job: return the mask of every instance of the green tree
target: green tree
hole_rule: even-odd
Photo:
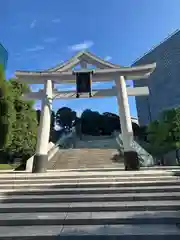
[[[180,146],[180,108],[174,108],[169,110],[163,111],[161,115],[159,120],[153,121],[148,127],[148,140],[150,143],[151,147],[151,151],[156,155],[157,155],[161,156],[170,151],[175,150],[176,150],[177,159],[179,160],[178,153]]]
[[[57,111],[56,116],[56,121],[57,125],[58,125],[63,128],[69,128],[69,130],[72,126],[74,121],[75,121],[76,117],[76,112],[71,109],[67,107],[62,107],[64,108],[61,108]]]
[[[178,153],[180,148],[180,108],[174,108],[163,112],[162,114],[162,118],[164,122],[168,125],[168,131],[167,140],[166,138],[167,144],[169,144],[171,148],[171,149],[176,151],[176,157],[179,163],[180,161]]]
[[[161,156],[169,151],[170,151],[170,147],[167,142],[168,131],[169,131],[168,127],[170,127],[166,123],[162,121],[162,118],[161,120],[157,120],[152,122],[148,127],[148,140],[150,144],[151,148],[151,153],[155,155],[161,157]]]
[[[12,134],[12,140],[11,144],[8,149],[13,153],[16,154],[20,155],[23,160],[27,160],[27,158],[34,154],[36,144],[37,132],[37,121],[36,112],[33,108],[34,101],[26,101],[21,99],[22,94],[28,91],[29,91],[29,89],[27,85],[19,83],[19,82],[13,79],[12,78],[9,82],[11,86],[12,96],[13,96],[12,100],[14,107],[16,115],[16,117],[15,121],[13,125]]]
[[[102,126],[102,118],[101,114],[98,113],[100,112],[91,111],[90,109],[86,109],[86,111],[85,109],[81,116],[82,132],[82,133],[87,134],[96,135],[100,135],[100,131],[101,132],[100,126]]]
[[[4,151],[6,147],[7,147],[11,144],[12,138],[11,132],[12,132],[13,121],[14,117],[13,104],[11,100],[11,97],[9,88],[9,84],[5,79],[4,72],[2,67],[0,67],[0,148],[1,152],[2,150]]]

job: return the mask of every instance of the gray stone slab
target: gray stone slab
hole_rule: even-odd
[[[113,212],[91,212],[91,215],[92,219],[119,219],[136,218],[155,218],[153,219],[160,218],[175,218],[180,219],[180,211],[142,211],[135,211],[119,212],[115,211]]]
[[[65,236],[71,235],[75,236],[80,235],[78,236],[87,235],[105,235],[107,232],[104,225],[90,225],[82,226],[77,225],[73,226],[64,226],[64,227],[61,232],[60,235],[62,236],[66,235]]]
[[[67,220],[70,219],[90,219],[92,216],[91,212],[70,212],[68,213],[67,214],[66,220],[67,218]]]
[[[98,194],[98,190],[97,189],[97,194],[74,194],[52,195],[13,195],[7,196],[4,194],[0,194],[0,201],[2,201],[8,199],[8,200],[13,199],[11,200],[20,199],[56,199],[56,198],[61,200],[65,199],[69,199],[72,201],[75,199],[85,199],[83,200],[90,198],[98,199],[113,198],[121,198],[119,199],[128,198],[132,199],[131,198],[140,197],[149,199],[154,197],[158,197],[162,198],[169,197],[173,199],[173,197],[180,197],[180,192],[171,192],[171,195],[168,191],[168,193],[164,192],[156,193],[158,192],[152,193],[116,193],[102,194]]]
[[[161,175],[150,175],[144,176],[138,175],[132,176],[134,175],[120,176],[121,175],[115,176],[110,176],[112,175],[106,176],[95,176],[97,177],[91,176],[73,178],[69,177],[70,178],[59,177],[59,179],[49,178],[45,178],[37,179],[39,178],[27,179],[16,179],[12,180],[10,179],[6,180],[2,179],[1,180],[0,184],[5,185],[11,184],[13,182],[14,186],[16,184],[29,184],[34,185],[32,184],[51,183],[70,183],[89,182],[95,182],[93,181],[102,182],[110,182],[112,181],[121,182],[138,181],[143,181],[166,180],[171,180],[180,178],[177,176],[166,175],[163,175],[159,174]]]
[[[152,225],[105,225],[106,230],[108,235],[117,235],[115,234],[122,235],[161,235],[166,235],[170,234],[175,235],[180,235],[180,230],[175,226],[169,225],[167,228],[167,225],[156,225],[150,224]]]
[[[87,226],[66,226],[62,229],[61,236],[66,235],[75,235],[73,236],[80,235],[130,235],[169,235],[167,234],[175,235],[180,235],[180,230],[175,226],[168,226],[168,228],[167,229],[167,225],[145,225],[147,226],[141,225],[98,225],[94,226],[90,225],[91,226],[85,225]]]
[[[23,189],[16,190],[12,189],[0,189],[0,195],[2,196],[6,196],[11,197],[9,196],[28,195],[53,195],[62,194],[60,195],[71,194],[75,195],[78,194],[102,194],[119,193],[119,194],[126,193],[153,193],[157,192],[161,193],[168,192],[170,196],[171,191],[172,192],[180,192],[180,187],[179,185],[176,185],[172,186],[149,186],[143,187],[145,186],[135,187],[118,187],[114,186],[106,187],[102,187],[97,189],[95,188],[67,188],[47,188],[39,189],[31,188],[27,190]]]
[[[29,204],[25,203],[21,203],[15,204],[11,203],[5,204],[7,203],[0,203],[0,209],[7,208],[9,208],[11,210],[13,208],[18,208],[20,209],[25,207],[28,208],[44,208],[48,207],[46,208],[53,207],[63,207],[61,208],[65,207],[64,208],[70,207],[70,204],[68,203],[27,203]]]
[[[180,236],[180,230],[175,226],[169,226],[167,229],[167,225],[150,225],[146,226],[142,225],[135,226],[131,225],[98,225],[94,226],[90,225],[82,226],[75,226],[77,225],[63,227],[62,225],[56,226],[51,226],[35,226],[13,227],[0,227],[0,239],[4,239],[7,237],[19,237],[19,239],[24,236],[28,237],[47,236],[70,236],[68,235],[75,236],[91,236],[102,235],[109,236],[107,235],[130,236],[135,235],[139,236],[143,235],[148,236],[154,236],[156,235],[160,237],[163,236]]]
[[[0,203],[0,209],[7,208],[9,209],[9,212],[11,212],[11,209],[16,208],[16,209],[29,208],[33,209],[34,208],[39,208],[43,209],[48,208],[74,208],[79,207],[77,208],[86,207],[101,207],[118,206],[126,207],[131,206],[175,206],[180,206],[180,201],[136,201],[132,201],[128,202],[74,202],[69,204],[67,203],[24,203],[16,204],[10,203],[8,204],[4,203]]]
[[[53,219],[51,220],[57,219],[61,220],[80,219],[86,219],[84,220],[93,219],[126,219],[131,218],[129,219],[136,218],[149,218],[153,219],[160,218],[173,218],[178,220],[179,222],[180,216],[180,211],[149,211],[143,212],[137,211],[119,212],[113,211],[115,212],[67,212],[69,213],[63,212],[57,212],[59,213],[52,212],[30,213],[1,213],[0,216],[0,220],[7,220],[5,221],[12,220],[44,220],[49,219],[47,220]]]
[[[67,183],[62,182],[61,184],[60,182],[54,183],[43,183],[34,184],[36,183],[30,184],[26,183],[22,184],[1,184],[0,182],[0,188],[3,189],[12,189],[16,190],[23,189],[29,191],[27,190],[31,188],[36,189],[42,188],[41,189],[49,187],[50,188],[89,188],[114,187],[131,187],[150,186],[165,186],[170,185],[168,186],[180,185],[180,180],[176,179],[171,179],[167,180],[154,180],[150,181],[146,180],[140,181],[133,181],[135,180],[129,181],[102,181],[98,182],[98,181],[91,182]]]
[[[24,203],[18,203],[14,204],[8,203],[0,203],[0,213],[19,213],[23,212],[27,213],[40,212],[64,212],[68,211],[69,207],[69,204],[67,203],[30,203],[22,204]]]
[[[35,236],[56,236],[60,235],[61,232],[63,228],[62,224],[57,226],[26,226],[20,227],[22,226],[16,227],[5,227],[7,226],[0,227],[0,237],[19,237],[28,236],[26,237]]]
[[[172,206],[180,206],[180,201],[150,201],[146,200],[148,201],[136,201],[118,202],[74,202],[70,204],[70,207],[88,207],[101,206],[105,207],[112,206],[125,206],[123,207],[130,206],[150,206],[148,205],[155,206],[167,206],[165,205]]]
[[[38,220],[49,219],[62,219],[62,220],[66,218],[67,214],[66,212],[51,213],[50,211],[49,213],[43,212],[45,213],[42,212],[38,213],[12,213],[14,214],[10,213],[1,213],[0,216],[0,220],[28,220],[26,219],[31,220],[35,220],[40,219]]]

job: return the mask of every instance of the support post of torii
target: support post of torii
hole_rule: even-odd
[[[117,92],[117,97],[119,112],[121,131],[123,144],[124,150],[124,158],[125,170],[137,170],[139,169],[139,165],[137,152],[135,152],[131,145],[133,140],[133,134],[132,123],[129,106],[128,100],[128,96],[126,87],[126,83],[124,77],[125,76],[121,76],[115,80],[116,86],[118,91]]]
[[[48,148],[50,132],[51,119],[52,99],[52,82],[51,80],[47,80],[44,84],[44,92],[43,90],[44,96],[41,103],[42,104],[41,111],[40,122],[38,130],[37,144],[36,148],[36,152],[34,158],[32,172],[35,173],[45,172],[47,167],[48,159]]]

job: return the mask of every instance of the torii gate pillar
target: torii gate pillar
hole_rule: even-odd
[[[115,84],[116,82],[117,92],[117,98],[119,110],[120,122],[124,151],[124,156],[125,170],[138,170],[140,166],[139,167],[139,162],[137,152],[132,148],[133,134],[132,123],[129,106],[128,100],[128,96],[126,87],[126,83],[124,77],[125,76],[120,76],[120,77],[116,79]]]
[[[34,155],[33,167],[32,172],[35,173],[45,172],[47,168],[48,158],[48,148],[50,132],[51,119],[52,99],[52,82],[51,80],[47,80],[44,84],[44,96],[42,100],[41,114],[40,118],[40,122],[38,132],[37,143],[35,157]]]

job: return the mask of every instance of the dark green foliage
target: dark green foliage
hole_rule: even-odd
[[[1,151],[5,148],[11,144],[11,134],[14,114],[13,109],[13,105],[11,101],[11,98],[9,89],[9,85],[6,81],[4,75],[4,73],[2,67],[0,69],[0,149]]]
[[[101,119],[101,114],[97,113],[99,112],[94,112],[88,109],[84,111],[81,116],[81,124],[82,132],[83,134],[100,135],[100,130],[99,128],[101,124],[102,118]]]
[[[57,125],[58,125],[63,128],[67,128],[70,129],[73,125],[74,122],[76,118],[76,112],[72,111],[71,109],[67,107],[62,107],[64,108],[61,108],[57,111],[56,116],[56,121]]]
[[[13,79],[12,78],[9,82],[11,86],[12,95],[12,99],[16,116],[15,123],[14,121],[12,132],[12,142],[10,146],[9,147],[9,151],[10,151],[16,155],[20,155],[23,159],[26,159],[33,154],[34,154],[36,144],[37,132],[37,125],[36,112],[33,108],[34,101],[25,101],[21,99],[22,94],[30,90],[26,85],[20,83]]]
[[[89,110],[91,109],[86,109],[82,114],[80,118],[76,117],[76,113],[72,110],[69,108],[66,107],[59,109],[56,114],[56,123],[63,128],[70,128],[74,125],[76,126],[76,130],[79,136],[81,131],[83,134],[96,135],[111,135],[115,130],[120,131],[121,131],[120,127],[120,123],[119,116],[113,113],[107,112],[100,114],[101,113],[94,111]],[[139,126],[135,123],[132,123],[133,127],[133,131],[138,135]]]
[[[145,126],[140,126],[135,123],[132,123],[133,127],[134,136],[138,137],[139,140],[147,142],[147,134],[148,136],[147,128],[149,127]]]
[[[148,141],[150,142],[151,150],[155,155],[161,156],[170,151],[174,150],[178,151],[180,147],[180,108],[172,108],[174,109],[167,110],[163,112],[162,113],[159,120],[153,121],[148,127]]]

